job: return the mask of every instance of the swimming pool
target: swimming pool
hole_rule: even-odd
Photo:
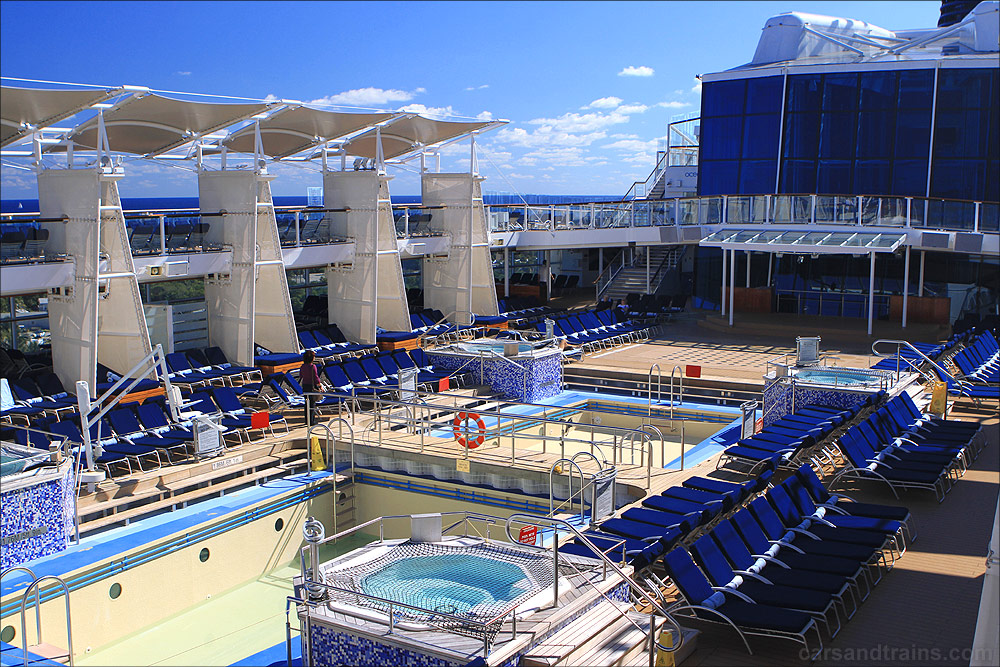
[[[855,369],[826,367],[822,368],[797,370],[793,375],[797,380],[815,384],[833,385],[847,387],[864,388],[878,387],[885,383],[886,378],[876,372],[867,371],[862,369]]]

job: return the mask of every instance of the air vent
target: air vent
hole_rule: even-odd
[[[956,252],[975,253],[979,253],[982,251],[983,235],[978,233],[958,232],[956,235],[954,249]]]
[[[682,227],[682,239],[685,241],[700,241],[703,237],[702,229],[700,226]]]
[[[949,239],[950,235],[948,233],[930,232],[922,232],[920,239],[920,246],[928,248],[947,248],[949,245]]]

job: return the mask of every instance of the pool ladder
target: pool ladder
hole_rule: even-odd
[[[36,647],[43,645],[40,607],[41,599],[41,582],[48,580],[54,580],[61,589],[65,599],[65,609],[68,652],[68,659],[70,667],[75,665],[74,659],[69,589],[65,582],[60,578],[54,575],[44,575],[38,578],[30,568],[23,566],[14,566],[0,572],[0,581],[7,575],[16,571],[26,572],[33,579],[22,595],[20,607],[22,656],[25,667],[29,664],[29,656],[27,640],[27,625],[26,620],[27,602],[33,591],[35,598],[34,602],[36,621],[36,632],[37,642]]]

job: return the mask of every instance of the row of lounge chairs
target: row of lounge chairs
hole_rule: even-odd
[[[971,343],[953,356],[952,360],[961,372],[965,381],[985,386],[991,386],[996,387],[1000,381],[1000,347],[995,337],[991,331],[987,330],[978,335]]]
[[[903,507],[854,503],[830,494],[809,465],[802,465],[793,475],[691,543],[688,548],[676,547],[663,557],[664,570],[680,597],[670,608],[671,613],[690,619],[726,625],[736,629],[749,650],[746,636],[763,636],[796,641],[812,659],[821,653],[824,633],[833,638],[881,580],[883,570],[889,570],[914,536],[911,514]]]
[[[859,415],[862,410],[879,405],[885,398],[885,392],[881,391],[868,397],[865,403],[855,408],[835,408],[819,405],[810,405],[799,407],[794,412],[774,421],[752,436],[741,439],[724,451],[717,462],[717,468],[731,467],[753,471],[760,465],[768,464],[776,457],[781,467],[793,468],[810,456],[836,431]]]
[[[900,490],[912,489],[931,490],[940,502],[984,446],[985,440],[980,423],[933,418],[920,412],[910,396],[904,392],[891,400],[839,437],[837,444],[844,467],[834,478],[885,482],[897,497]]]
[[[618,309],[612,308],[596,311],[580,311],[554,320],[555,336],[569,344],[582,346],[584,352],[589,352],[648,339],[650,335],[650,326],[630,320]],[[537,322],[535,326],[539,332],[546,332],[545,322]]]

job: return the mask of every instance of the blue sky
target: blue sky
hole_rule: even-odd
[[[0,6],[0,71],[4,76],[108,85],[135,84],[157,89],[263,98],[271,94],[280,98],[510,119],[510,125],[482,136],[480,166],[488,191],[554,194],[624,194],[634,180],[644,179],[654,165],[656,142],[673,116],[700,109],[695,75],[727,69],[749,61],[766,18],[784,11],[799,11],[855,18],[891,29],[935,26],[940,2],[542,2],[21,2],[6,0]],[[198,190],[193,173],[136,161],[120,185],[123,196],[194,196]],[[272,186],[276,195],[303,195],[307,186],[321,185],[318,173],[285,166]],[[5,167],[2,171],[3,198],[35,196],[32,175]],[[395,194],[418,194],[420,184],[412,174],[401,171],[390,187]],[[443,159],[444,170],[467,169],[465,143]]]

